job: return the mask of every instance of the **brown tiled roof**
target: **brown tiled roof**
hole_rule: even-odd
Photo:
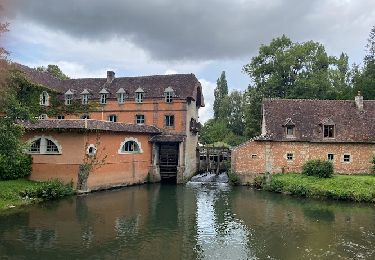
[[[167,87],[171,87],[174,91],[175,96],[182,99],[191,98],[197,101],[197,87],[201,88],[201,85],[194,74],[152,75],[154,76],[122,77],[116,78],[109,83],[107,83],[107,78],[88,78],[61,80],[57,79],[47,72],[41,72],[23,65],[15,64],[16,67],[25,73],[28,78],[33,82],[43,85],[60,93],[63,94],[70,89],[74,92],[74,98],[80,98],[80,93],[86,89],[91,93],[90,98],[99,99],[99,93],[104,87],[109,93],[109,98],[116,98],[116,92],[122,87],[129,98],[134,99],[136,90],[141,87],[144,92],[144,98],[157,98],[164,97],[164,92]],[[204,106],[203,96],[201,93],[202,106]]]
[[[159,134],[161,135],[156,135],[151,138],[150,141],[151,142],[183,142],[185,137],[184,135],[180,135],[166,134]]]
[[[263,102],[266,132],[274,141],[299,141],[322,142],[375,142],[375,100],[368,100],[363,101],[363,109],[362,111],[357,108],[354,100],[306,100],[298,99],[294,100],[288,99],[265,99]],[[335,138],[331,139],[323,138],[323,124],[328,122],[335,125]],[[295,129],[295,138],[286,138],[285,133],[285,122],[293,122]]]
[[[38,120],[34,123],[35,122],[23,121],[19,121],[19,124],[24,126],[28,130],[50,129],[51,130],[69,129],[86,130],[94,130],[107,131],[118,132],[141,133],[159,134],[161,130],[153,126],[143,125],[129,124],[113,122],[96,120],[86,119],[69,120],[49,119],[46,120]]]

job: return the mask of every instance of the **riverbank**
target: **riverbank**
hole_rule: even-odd
[[[257,182],[258,186],[265,190],[275,192],[287,194],[304,197],[321,198],[326,198],[338,200],[346,200],[360,202],[375,202],[375,175],[362,175],[358,176],[336,175],[330,178],[321,178],[299,174],[277,174],[272,176],[271,181],[267,184],[260,181]]]
[[[70,185],[65,185],[58,181],[53,180],[46,182],[38,182],[32,181],[25,179],[18,179],[16,180],[0,181],[0,211],[7,209],[39,202],[46,200],[50,200],[55,199],[74,194],[74,190],[72,189]]]

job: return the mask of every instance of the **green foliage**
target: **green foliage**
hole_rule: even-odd
[[[72,184],[63,184],[61,181],[57,180],[51,180],[47,182],[44,182],[41,186],[30,188],[20,191],[20,196],[26,198],[24,197],[33,198],[38,198],[44,200],[55,200],[64,197],[69,196],[74,194],[74,191],[72,187]]]
[[[321,178],[330,178],[333,174],[334,171],[332,162],[316,159],[318,160],[311,160],[306,162],[303,166],[302,174],[309,176],[315,176]]]
[[[336,175],[331,178],[321,178],[313,176],[309,176],[298,174],[275,174],[268,185],[264,186],[264,189],[271,191],[289,194],[303,197],[326,198],[338,200],[348,200],[364,202],[375,202],[375,176],[371,175],[351,176]]]
[[[371,162],[373,165],[372,169],[372,173],[374,173],[375,175],[375,155],[373,155]]]
[[[46,67],[42,66],[36,68],[37,70],[43,72],[47,72],[59,79],[64,80],[69,79],[69,77],[61,71],[61,69],[56,65],[50,64]]]
[[[254,180],[253,186],[256,188],[259,188],[260,189],[264,187],[266,183],[265,176],[263,175],[259,175],[255,177]]]
[[[226,103],[227,103],[228,90],[227,79],[226,81],[225,71],[223,71],[220,76],[217,80],[217,86],[214,91],[214,93],[215,99],[213,107],[214,113],[214,118],[217,120],[224,120],[228,117],[227,111],[226,111],[228,107]]]
[[[241,182],[240,178],[237,173],[236,173],[231,170],[230,171],[229,169],[228,174],[229,183],[234,186],[237,186],[241,184]]]
[[[201,130],[199,138],[200,138],[200,142],[204,144],[212,144],[218,142],[223,142],[233,146],[237,145],[245,141],[245,139],[243,136],[239,136],[233,133],[226,123],[222,121],[217,121],[213,119],[209,119],[204,125]]]

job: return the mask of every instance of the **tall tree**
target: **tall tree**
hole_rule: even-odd
[[[366,54],[364,58],[364,67],[357,70],[354,76],[354,83],[355,91],[361,91],[365,99],[375,99],[375,27],[374,25],[370,32],[366,47]]]
[[[215,98],[213,107],[214,113],[214,118],[218,120],[227,120],[229,111],[228,108],[228,87],[226,78],[225,71],[223,71],[220,76],[217,80],[217,86],[214,91],[214,96]]]
[[[229,104],[230,111],[228,120],[229,126],[229,127],[233,133],[240,136],[244,134],[244,116],[243,111],[244,99],[244,95],[239,91],[235,90],[230,93],[229,98]]]

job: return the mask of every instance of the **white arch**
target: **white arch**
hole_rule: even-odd
[[[62,147],[56,139],[51,136],[48,136],[43,135],[39,136],[35,136],[31,139],[27,140],[30,145],[34,142],[39,139],[41,139],[40,146],[40,152],[38,153],[34,153],[27,151],[28,153],[33,154],[62,154]],[[46,151],[47,147],[47,140],[49,140],[53,142],[56,146],[58,150],[58,152],[48,152]]]
[[[132,137],[129,137],[125,138],[123,142],[122,141],[118,150],[118,154],[130,154],[139,153],[143,153],[142,147],[141,146],[141,142],[139,142],[137,138]],[[122,148],[125,144],[125,143],[129,141],[132,141],[136,143],[138,145],[139,151],[135,152],[126,152],[122,150]]]

